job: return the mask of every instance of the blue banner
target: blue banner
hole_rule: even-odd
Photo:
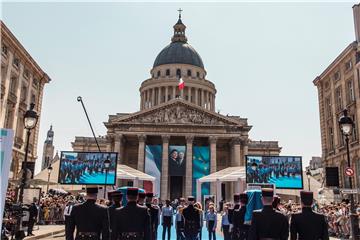
[[[194,146],[193,149],[193,179],[192,188],[193,196],[197,197],[196,196],[196,180],[202,177],[206,176],[210,174],[210,151],[209,146]],[[202,185],[201,194],[202,196],[211,194],[210,193],[210,183],[203,183]]]
[[[161,176],[161,172],[162,164],[161,166],[162,158],[162,146],[160,145],[146,145],[145,152],[145,173],[150,175],[156,178],[155,183],[155,189],[154,193],[156,196],[160,196],[160,192],[161,188],[160,186]]]

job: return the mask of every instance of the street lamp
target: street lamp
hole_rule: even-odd
[[[349,136],[351,135],[354,124],[353,120],[348,116],[348,114],[347,109],[343,110],[343,116],[340,117],[338,122],[339,124],[340,129],[342,133],[345,138],[347,154],[347,167],[351,167],[350,161],[349,142]],[[354,200],[353,194],[350,194],[350,211],[351,231],[351,235],[352,239],[358,239],[358,220],[357,215],[355,211]],[[352,188],[352,179],[349,175],[349,186],[351,190]]]
[[[109,155],[106,160],[104,162],[105,173],[105,177],[104,192],[104,200],[106,197],[106,189],[107,181],[107,177],[111,162],[109,158]]]
[[[48,170],[48,174],[47,189],[47,194],[49,192],[49,188],[50,176],[53,169],[51,165],[52,164],[50,164],[47,169]]]
[[[310,180],[311,174],[310,167],[309,167],[306,172],[307,177],[308,181],[308,191],[311,191],[310,184]]]
[[[29,145],[31,130],[35,128],[38,120],[38,116],[36,112],[34,110],[35,104],[31,102],[29,110],[25,112],[24,117],[24,124],[25,128],[27,131],[26,144],[25,151],[25,155],[23,163],[22,171],[22,177],[20,186],[19,201],[21,203],[23,203],[23,196],[24,188],[26,183],[27,167],[27,161],[29,149]]]

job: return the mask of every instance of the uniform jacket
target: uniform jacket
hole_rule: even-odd
[[[228,209],[229,219],[230,224],[234,224],[232,222],[232,218],[234,210],[235,210],[240,208],[240,204],[235,204],[233,208],[230,208]]]
[[[91,232],[99,234],[96,239],[100,239],[100,235],[102,235],[102,239],[109,239],[108,232],[108,220],[106,208],[95,203],[95,200],[88,200],[81,204],[75,205],[72,210],[70,215],[69,226],[66,233],[66,240],[73,240],[73,236],[75,228],[75,226],[77,230],[77,234],[81,232]],[[74,239],[78,239],[78,235],[77,237]]]
[[[314,213],[310,207],[303,208],[301,213],[293,214],[291,218],[290,230],[291,234],[291,240],[329,240],[328,231],[328,226],[324,216],[320,214]]]
[[[190,206],[185,207],[182,212],[184,219],[184,230],[185,234],[194,235],[198,234],[200,230],[200,211],[193,207],[195,206],[191,205],[188,205]]]
[[[262,238],[271,238],[275,240],[287,240],[289,235],[289,224],[287,218],[281,213],[273,209],[272,206],[264,206],[263,210],[258,210],[253,212],[251,224],[249,232],[248,240],[258,240]]]
[[[112,228],[113,230],[112,235],[113,235],[112,239],[122,239],[122,235],[128,233],[139,233],[143,235],[141,239],[147,240],[151,240],[150,223],[150,216],[147,207],[140,206],[135,203],[137,202],[128,202],[126,206],[119,209],[116,209],[114,217],[114,222]]]

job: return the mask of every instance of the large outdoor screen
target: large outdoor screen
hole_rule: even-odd
[[[247,183],[269,183],[274,184],[276,188],[283,189],[303,189],[302,168],[302,157],[296,156],[246,156],[246,179]]]
[[[115,185],[116,181],[117,153],[107,152],[73,152],[63,151],[61,153],[59,173],[59,177],[58,181],[60,184],[64,184],[85,185],[89,184],[100,185]],[[110,161],[108,168],[106,167],[108,160]]]

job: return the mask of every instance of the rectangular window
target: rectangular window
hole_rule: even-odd
[[[353,81],[351,80],[350,80],[346,82],[347,98],[347,103],[349,104],[355,101],[354,89],[353,85]]]
[[[11,77],[10,82],[10,92],[14,93],[14,94],[16,93],[17,83],[17,78],[15,77]]]
[[[341,87],[338,87],[335,91],[335,97],[336,105],[336,109],[338,112],[342,110],[343,106],[342,105],[342,100]]]
[[[27,93],[27,89],[26,85],[23,85],[21,91],[21,102],[25,102],[26,101]]]
[[[332,113],[331,108],[332,107],[331,104],[331,98],[329,97],[328,96],[325,100],[326,118],[330,118],[332,117]]]
[[[357,132],[356,118],[355,115],[353,115],[349,117],[353,118],[352,119],[354,123],[352,131],[352,141],[356,141],[358,139]]]
[[[20,60],[18,58],[14,58],[13,63],[14,66],[18,68],[19,68],[20,64]]]
[[[8,53],[8,47],[7,46],[3,44],[2,47],[2,52],[6,57]]]
[[[329,137],[329,147],[330,151],[334,150],[334,136],[332,127],[329,127],[329,135],[328,133]]]
[[[353,65],[351,60],[345,63],[345,69],[346,71],[351,70]]]
[[[334,75],[334,80],[337,81],[340,79],[341,75],[340,76],[340,71],[337,71]]]

